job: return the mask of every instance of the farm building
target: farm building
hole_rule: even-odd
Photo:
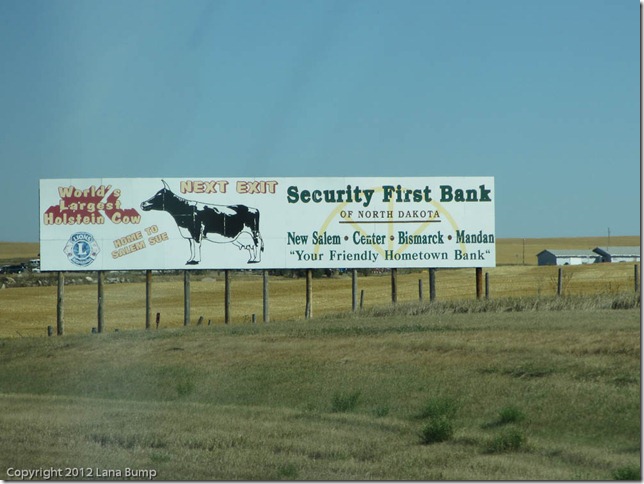
[[[576,265],[597,263],[601,261],[601,256],[596,252],[589,250],[572,250],[546,249],[537,254],[538,265]]]
[[[601,262],[640,262],[640,246],[618,246],[616,247],[598,247],[592,250],[601,256]]]

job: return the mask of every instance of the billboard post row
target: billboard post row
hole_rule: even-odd
[[[57,321],[57,335],[64,335],[64,272],[58,271]],[[92,332],[104,333],[105,329],[104,324],[104,294],[103,271],[98,271],[98,280],[97,327],[92,328]],[[149,330],[151,326],[152,271],[147,269],[145,281],[145,329]],[[224,324],[231,324],[231,277],[230,270],[225,270]],[[313,309],[312,286],[312,270],[308,269],[306,273],[305,319],[312,319]],[[184,274],[184,326],[190,325],[190,272],[186,270]],[[263,269],[263,323],[270,322],[269,310],[268,271]],[[358,307],[357,296],[358,287],[357,270],[353,269],[352,274],[352,311],[356,312]],[[391,272],[391,282],[392,304],[397,304],[397,269],[393,268]],[[431,268],[428,270],[430,287],[430,303],[436,299],[435,269]],[[482,292],[482,268],[476,268],[476,298],[481,300]],[[485,299],[489,299],[489,274],[485,272]],[[422,279],[419,279],[419,301],[423,300]],[[364,300],[364,288],[360,293],[360,300],[359,307],[362,311]],[[156,312],[156,328],[158,331],[160,320],[160,313]],[[48,326],[48,335],[52,337],[53,331],[52,326]],[[255,324],[255,313],[252,318]],[[200,322],[204,317],[200,316]]]

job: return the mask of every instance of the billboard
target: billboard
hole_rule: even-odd
[[[404,177],[352,178],[335,177],[331,178],[272,178],[252,179],[230,178],[164,178],[45,179],[40,181],[40,225],[41,269],[47,271],[206,269],[233,269],[483,267],[495,267],[495,194],[493,177]]]

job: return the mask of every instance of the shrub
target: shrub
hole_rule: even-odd
[[[338,412],[346,412],[354,410],[357,407],[361,394],[360,390],[356,392],[348,393],[336,393],[332,396],[331,407],[331,412],[337,413]]]
[[[435,397],[428,401],[417,415],[417,419],[436,418],[444,417],[450,419],[454,418],[457,412],[458,408],[457,402],[453,399],[448,397]]]
[[[447,441],[453,436],[454,430],[452,420],[443,416],[442,417],[434,418],[421,429],[420,435],[421,443],[425,445]]]
[[[626,480],[641,481],[641,475],[640,468],[636,466],[629,466],[623,467],[618,469],[613,472],[613,479],[618,480]]]
[[[291,463],[287,464],[283,464],[278,467],[277,471],[278,479],[283,480],[296,480],[298,475],[297,469],[295,465]]]
[[[513,452],[521,450],[526,446],[527,440],[523,433],[516,429],[511,429],[498,435],[488,442],[486,450],[490,453],[496,453]]]
[[[525,415],[522,410],[514,406],[508,406],[503,408],[499,412],[499,416],[497,422],[498,425],[502,425],[521,422],[525,419]]]

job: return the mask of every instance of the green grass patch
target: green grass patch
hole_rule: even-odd
[[[612,477],[616,480],[641,481],[641,474],[639,466],[625,466],[627,467],[622,467],[614,471]]]
[[[7,479],[7,468],[84,467],[110,469],[155,469],[158,480],[595,480],[629,477],[629,469],[640,469],[640,315],[638,310],[564,310],[555,311],[518,311],[369,315],[252,325],[206,326],[175,329],[0,340],[0,479]]]
[[[525,420],[525,415],[522,410],[515,406],[507,406],[502,408],[499,412],[499,416],[497,421],[499,425],[504,425],[514,423],[518,423]]]
[[[488,453],[497,453],[516,452],[525,449],[527,444],[527,438],[523,432],[515,428],[503,431],[489,440],[486,445],[485,450]]]
[[[450,397],[432,397],[423,406],[419,413],[415,417],[419,419],[427,419],[429,418],[434,419],[441,418],[452,419],[456,416],[458,409],[458,404],[456,400]]]
[[[482,426],[484,429],[498,427],[510,424],[516,424],[524,421],[526,418],[524,411],[517,407],[513,405],[509,405],[500,409],[496,419]]]
[[[454,424],[452,420],[444,415],[439,417],[433,418],[423,426],[420,432],[420,439],[421,443],[426,445],[436,443],[444,442],[452,438],[454,434]]]
[[[343,393],[345,392],[334,393],[331,400],[331,407],[330,411],[334,413],[339,412],[348,412],[352,411],[356,409],[360,400],[361,395],[361,391],[355,391],[353,392]]]

